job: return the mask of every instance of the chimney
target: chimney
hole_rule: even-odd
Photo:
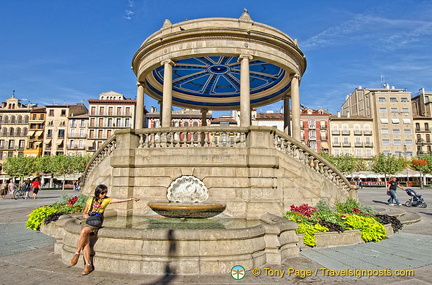
[[[350,118],[350,112],[347,112],[347,118]]]
[[[340,111],[337,111],[337,117],[340,118],[341,116],[341,115]]]

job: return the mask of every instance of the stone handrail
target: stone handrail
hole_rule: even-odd
[[[311,169],[316,172],[326,177],[336,185],[344,190],[348,194],[351,189],[353,189],[351,185],[344,175],[335,167],[329,162],[325,159],[305,146],[301,143],[279,130],[273,129],[273,137],[275,148],[284,153],[292,157],[306,165]]]
[[[117,146],[117,137],[114,135],[105,141],[105,142],[93,155],[87,164],[86,168],[82,176],[83,178],[83,186],[86,181],[86,178],[90,175],[93,170],[98,164],[112,153]]]
[[[349,182],[341,172],[325,159],[285,133],[271,127],[260,127],[252,126],[248,128],[234,127],[177,127],[161,128],[141,129],[131,130],[131,135],[136,135],[140,139],[137,148],[176,148],[185,147],[210,148],[214,147],[239,148],[255,146],[273,148],[295,159],[312,170],[325,177],[348,194],[353,189]],[[88,177],[97,164],[111,154],[116,147],[118,137],[114,135],[103,144],[97,151],[89,162],[83,176],[84,180]],[[265,134],[256,141],[249,139],[254,132]]]

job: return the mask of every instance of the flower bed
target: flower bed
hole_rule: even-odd
[[[81,194],[78,196],[72,196],[63,194],[58,202],[53,204],[49,206],[44,206],[34,209],[31,213],[27,215],[29,218],[26,223],[26,227],[33,230],[39,230],[42,222],[49,223],[49,222],[57,220],[60,215],[66,214],[82,212],[85,206],[85,204],[88,198],[87,196]]]
[[[346,239],[349,244],[374,241],[378,242],[387,236],[387,231],[383,224],[391,224],[393,231],[397,231],[403,227],[397,218],[386,215],[380,215],[369,206],[363,206],[357,201],[353,199],[349,199],[344,203],[339,203],[334,206],[330,206],[327,202],[321,201],[314,207],[304,204],[298,206],[292,205],[290,211],[286,213],[285,218],[298,223],[297,234],[303,234],[303,244],[313,247],[317,245],[317,236],[320,240],[321,233],[332,232],[336,234],[326,235],[329,237],[334,236],[333,239]],[[360,241],[353,232],[347,230],[355,230],[360,233],[361,239]]]

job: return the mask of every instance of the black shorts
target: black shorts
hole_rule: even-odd
[[[39,188],[34,188],[33,191],[34,194],[38,194]]]

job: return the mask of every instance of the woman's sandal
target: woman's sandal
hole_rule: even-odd
[[[77,263],[79,259],[80,255],[80,253],[75,253],[70,263],[71,266],[75,266]]]

